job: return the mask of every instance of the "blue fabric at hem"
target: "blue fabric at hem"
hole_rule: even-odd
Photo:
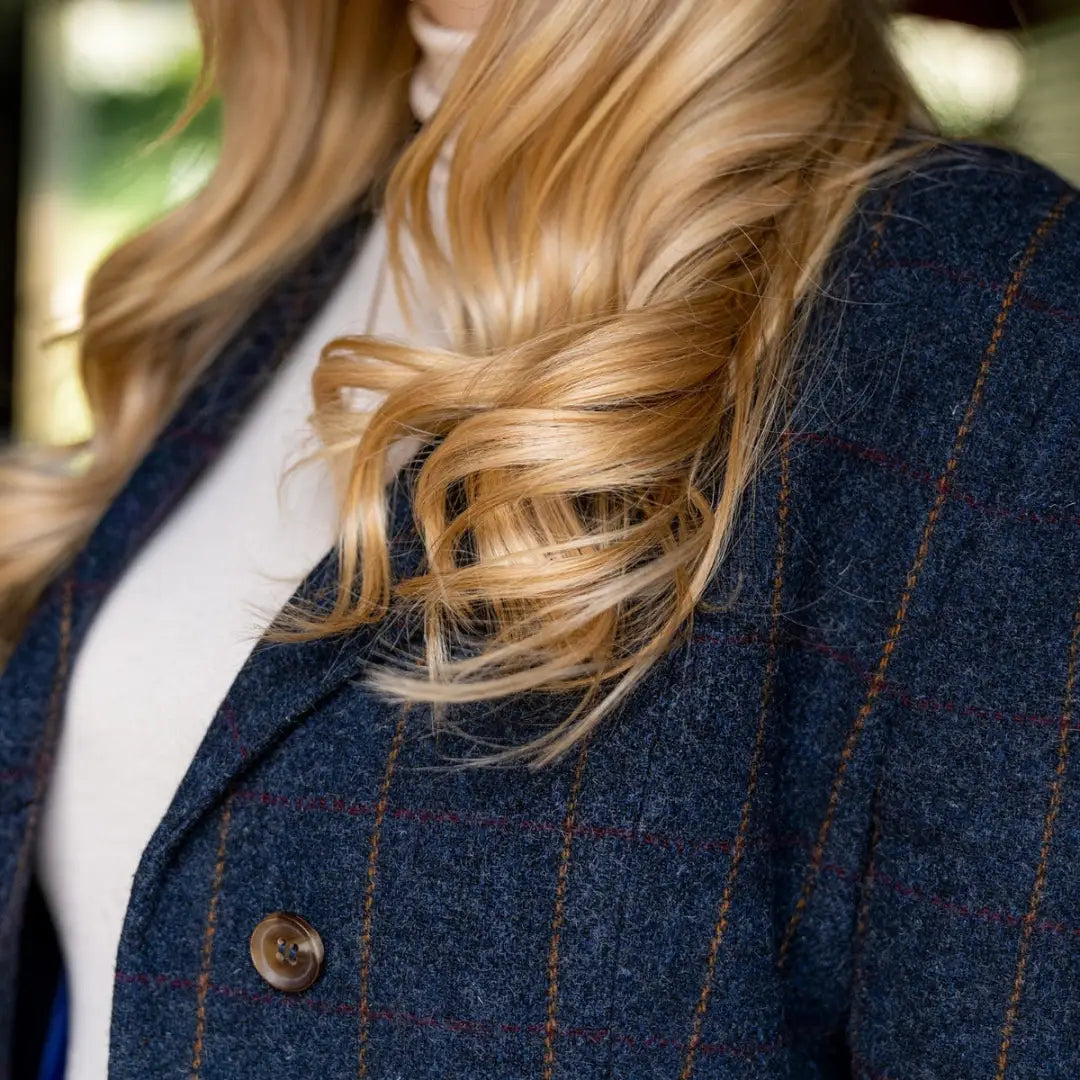
[[[50,1015],[49,1026],[42,1052],[37,1080],[63,1080],[64,1075],[67,1044],[69,1006],[66,980],[63,970],[61,969]]]

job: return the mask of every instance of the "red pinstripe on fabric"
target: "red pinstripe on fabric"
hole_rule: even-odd
[[[543,1080],[551,1080],[555,1062],[555,1040],[558,1029],[557,1010],[558,1002],[559,948],[565,909],[565,899],[572,848],[574,822],[587,759],[588,741],[587,737],[582,740],[572,781],[563,826],[563,842],[558,865],[557,874],[554,911],[547,963],[547,1000],[543,1058],[541,1075]]]
[[[241,737],[238,726],[236,711],[227,697],[222,705],[222,711],[228,725],[234,743],[242,759],[246,760],[248,756],[248,750]]]
[[[965,284],[971,284],[983,290],[1004,293],[1010,284],[1006,281],[991,282],[961,268],[934,261],[909,258],[905,259],[892,259],[879,263],[879,269],[900,269],[912,271],[929,271]],[[1067,322],[1075,322],[1078,318],[1072,312],[1053,306],[1024,290],[1016,297],[1016,304],[1038,313]]]
[[[368,1074],[366,1053],[370,1024],[370,1013],[368,1004],[372,942],[373,904],[376,882],[381,830],[389,800],[389,791],[396,764],[404,739],[407,724],[408,708],[404,706],[393,735],[380,788],[370,842],[367,869],[367,879],[363,901],[363,910],[360,946],[360,996],[358,1009],[359,1025],[358,1080],[365,1080]]]
[[[786,963],[795,933],[816,886],[832,826],[838,808],[845,775],[861,738],[867,720],[884,684],[889,663],[903,630],[910,603],[926,560],[935,530],[953,483],[953,478],[983,394],[990,368],[999,348],[1009,316],[1024,280],[1045,238],[1062,216],[1074,193],[1067,190],[1057,201],[1032,234],[1022,259],[1013,275],[999,311],[962,419],[954,437],[949,457],[937,485],[937,494],[925,522],[920,542],[907,575],[898,605],[872,681],[843,746],[814,849],[795,907],[789,919],[781,945],[778,961],[782,968]]]
[[[496,1018],[440,1017],[413,1013],[409,1010],[367,1009],[369,1020],[467,1037],[525,1036],[544,1039],[547,1029],[546,1022],[520,1022]],[[247,988],[210,983],[209,992],[223,998],[254,1006],[309,1011],[323,1015],[353,1018],[360,1009],[355,1002],[333,1002],[310,995],[290,995],[272,992],[256,992]],[[634,1050],[684,1050],[685,1042],[672,1036],[655,1034],[634,1034],[607,1028],[590,1028],[568,1026],[559,1028],[559,1036],[596,1045],[611,1040]],[[116,972],[115,979],[118,984],[139,986],[147,990],[185,993],[197,988],[197,980],[163,973],[126,972]],[[698,1051],[702,1056],[755,1057],[781,1050],[790,1040],[779,1032],[775,1037],[766,1041],[750,1043],[701,1043]]]
[[[1060,713],[1029,713],[1007,706],[992,707],[971,705],[952,699],[943,699],[921,694],[898,682],[886,679],[881,685],[879,696],[891,698],[911,710],[947,713],[990,721],[1056,728],[1060,723]],[[347,804],[338,796],[290,796],[270,792],[249,790],[240,793],[245,800],[296,810],[332,809],[353,814],[374,813],[374,804],[352,802]],[[867,683],[874,680],[874,670],[851,653],[811,638],[781,635],[777,642],[779,648],[809,651],[847,667]],[[731,647],[769,647],[771,637],[756,632],[734,635],[699,631],[694,632],[693,642],[710,642]],[[633,835],[630,830],[622,827],[579,823],[574,825],[575,833],[611,837],[623,834],[625,838],[672,846],[680,851],[678,838],[670,841],[658,834]],[[390,812],[394,817],[409,818],[419,816],[426,823],[453,824],[455,812],[424,809],[396,808]],[[507,819],[474,814],[462,815],[463,823],[485,827],[509,827]],[[517,820],[512,825],[524,829],[560,831],[560,823]],[[712,839],[692,842],[706,850],[730,851],[727,841]],[[329,798],[335,805],[331,807],[322,804]]]
[[[1023,725],[1058,727],[1061,713],[1044,714],[1026,713],[1007,708],[993,708],[970,705],[950,699],[943,700],[915,693],[899,682],[885,679],[879,692],[880,696],[889,696],[907,708],[920,711],[942,712],[988,720],[1007,721]],[[846,666],[867,683],[874,681],[874,671],[853,655],[823,642],[808,638],[783,636],[778,643],[781,648],[806,650]],[[702,632],[694,640],[709,640],[732,646],[759,646],[768,644],[768,639],[761,634],[733,635],[721,635]]]
[[[928,904],[940,913],[953,917],[990,922],[1005,927],[1016,927],[1023,924],[1024,916],[1011,912],[994,911],[985,905],[978,906],[962,904],[928,890],[921,886],[899,881],[878,868],[874,872],[875,887],[888,889],[907,900]],[[1035,924],[1033,929],[1047,934],[1080,938],[1080,925],[1069,926],[1065,924],[1045,920]],[[863,872],[857,868],[847,868],[834,864],[824,863],[820,871],[844,881],[859,882]]]
[[[710,838],[693,838],[653,833],[635,834],[623,827],[598,825],[576,822],[570,830],[573,836],[597,840],[613,840],[657,846],[679,854],[730,854],[734,847],[729,842]],[[399,807],[387,812],[386,816],[423,825],[529,831],[557,832],[566,827],[558,823],[480,815],[446,810],[436,811]],[[1009,927],[1022,925],[1023,915],[992,910],[986,905],[963,904],[937,894],[921,885],[900,881],[877,869],[874,879],[879,886],[890,889],[905,899],[931,905],[942,913],[961,918],[972,918]],[[351,815],[376,813],[376,804],[348,803],[339,796],[287,796],[255,791],[238,791],[235,798],[275,809],[288,809],[294,812],[346,813]],[[811,842],[796,834],[776,837],[768,846],[769,851],[801,847],[808,855],[814,849]],[[1064,936],[1080,936],[1080,924],[1073,926],[1049,921],[1035,923],[1034,930]],[[860,870],[824,862],[820,870],[845,881],[858,881]]]
[[[1078,654],[1080,647],[1080,598],[1074,613],[1068,649],[1067,672],[1055,770],[1049,793],[1048,805],[1043,825],[1038,863],[1030,897],[1029,906],[1023,922],[1016,971],[1004,1018],[994,1080],[1004,1080],[1008,1068],[1009,1054],[1025,981],[1029,951],[1035,923],[1042,901],[1049,865],[1050,851],[1056,822],[1060,809],[1065,776],[1070,752],[1070,724],[1076,681]]]
[[[729,854],[732,846],[727,841],[714,838],[686,838],[653,832],[636,832],[624,826],[599,825],[575,821],[569,826],[564,822],[546,821],[441,809],[395,807],[386,815],[395,820],[411,822],[419,825],[461,827],[526,832],[557,833],[602,840],[610,839],[660,847],[687,854],[708,853]],[[349,802],[338,795],[287,796],[263,791],[245,790],[237,793],[244,802],[272,809],[281,809],[299,813],[320,812],[364,816],[376,813],[376,804]],[[786,842],[797,843],[798,837],[792,837]]]
[[[770,615],[770,638],[761,691],[758,720],[748,771],[748,777],[731,858],[708,949],[704,976],[692,1019],[691,1030],[679,1080],[691,1080],[714,978],[718,955],[726,933],[731,904],[745,849],[751,814],[756,793],[761,760],[770,709],[777,658],[785,563],[788,545],[788,525],[790,494],[790,429],[786,425],[781,438],[779,495],[777,505],[777,535]],[[789,399],[788,412],[790,416],[791,403]]]
[[[853,442],[831,432],[792,432],[792,442],[803,442],[837,451],[893,470],[918,482],[936,484],[938,478],[928,469],[878,447]],[[1080,525],[1080,515],[1062,513],[1056,510],[998,507],[981,501],[969,493],[954,490],[950,490],[950,498],[988,516],[1008,519],[1035,526],[1052,525]],[[75,583],[75,592],[100,592],[108,587],[108,582],[88,580]],[[1053,309],[1036,309],[1039,313],[1054,314]]]
[[[828,432],[801,432],[793,435],[794,441],[804,442],[842,453],[892,470],[923,484],[936,485],[938,480],[931,471],[873,446],[855,443]],[[991,518],[1009,519],[1024,524],[1036,526],[1080,525],[1080,515],[1026,508],[1000,507],[979,500],[969,493],[951,489],[948,497]]]

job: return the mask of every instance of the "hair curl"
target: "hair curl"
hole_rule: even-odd
[[[95,425],[89,445],[64,452],[11,448],[0,463],[0,592],[5,600],[2,631],[10,646],[41,589],[75,552],[204,366],[272,284],[363,193],[386,214],[394,289],[409,308],[402,233],[414,242],[454,347],[436,351],[358,335],[328,342],[313,379],[314,425],[340,488],[340,582],[333,608],[318,614],[288,604],[270,631],[278,639],[339,634],[387,616],[392,600],[422,617],[426,670],[377,668],[366,681],[379,694],[435,707],[532,691],[586,690],[572,714],[534,741],[470,762],[552,762],[592,729],[691,627],[694,609],[729,547],[741,498],[769,449],[774,417],[792,386],[801,328],[827,259],[866,185],[911,153],[896,138],[926,118],[887,44],[883,11],[867,0],[497,0],[431,120],[412,138],[407,79],[417,54],[403,4],[389,0],[194,0],[205,49],[204,72],[183,121],[219,92],[225,123],[219,165],[202,192],[114,251],[88,285],[80,362]],[[423,573],[400,582],[389,581],[386,480],[397,452],[428,437],[441,439],[417,477],[413,516],[427,556]],[[429,208],[429,177],[446,139],[456,140],[448,181],[446,241],[440,242]],[[349,398],[353,387],[378,391],[378,407],[359,413]],[[460,513],[447,513],[452,490],[465,493]],[[454,659],[453,645],[466,642],[472,655]]]

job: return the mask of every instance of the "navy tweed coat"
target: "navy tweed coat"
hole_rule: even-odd
[[[745,505],[734,550],[707,597],[738,596],[726,612],[697,614],[691,639],[668,655],[586,745],[549,770],[432,771],[468,743],[431,734],[428,713],[379,702],[363,685],[364,665],[409,629],[398,625],[327,642],[255,648],[221,706],[139,865],[116,961],[109,1079],[268,1080],[676,1080],[857,1077],[861,1080],[1076,1080],[1080,1075],[1080,753],[1076,696],[1080,624],[1080,207],[1068,183],[1023,157],[973,145],[924,157],[909,177],[868,193],[841,244],[815,317],[805,367],[778,446]],[[345,268],[371,218],[363,211],[330,232],[215,360],[70,566],[46,592],[0,683],[0,1061],[9,1061],[40,954],[29,878],[36,827],[73,656],[95,612],[134,553],[206,468]],[[321,978],[300,994],[264,983],[248,954],[252,928],[275,908],[302,914],[320,933],[327,949]],[[524,739],[570,704],[532,699],[454,709],[454,718],[487,738]],[[421,455],[393,485],[393,561],[398,574],[420,565],[409,495]],[[300,588],[309,597],[335,579],[329,553]]]

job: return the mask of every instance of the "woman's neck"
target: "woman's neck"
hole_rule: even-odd
[[[481,26],[492,4],[492,0],[413,0],[434,20],[448,27],[464,29],[475,29]]]

